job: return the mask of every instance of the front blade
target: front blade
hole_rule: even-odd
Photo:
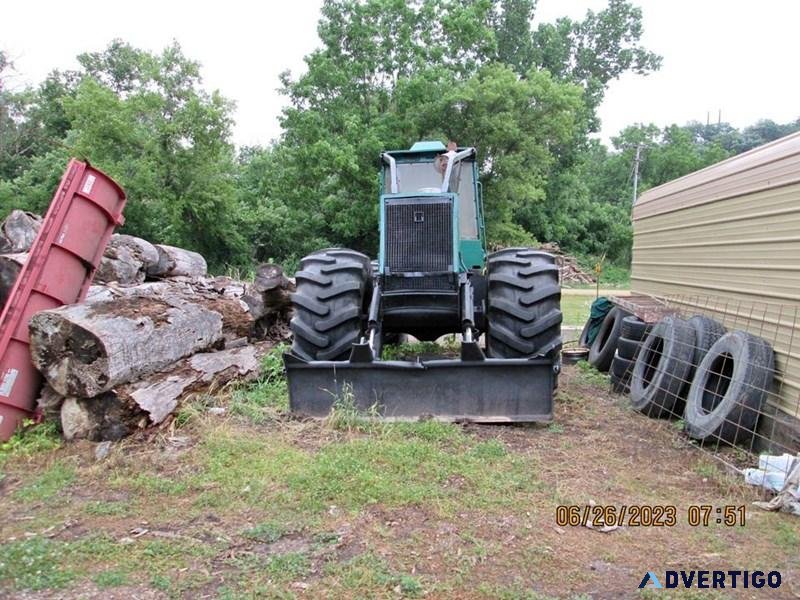
[[[487,359],[473,362],[451,359],[414,362],[408,361],[380,361],[361,363],[346,361],[306,361],[286,353],[284,357],[289,385],[290,408],[293,413],[318,418],[326,417],[337,402],[351,401],[358,410],[390,420],[414,420],[425,418],[462,422],[551,422],[553,417],[553,390],[555,374],[553,361],[544,358],[524,359]]]

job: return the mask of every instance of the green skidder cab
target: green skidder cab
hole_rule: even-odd
[[[380,243],[377,262],[351,249],[327,249],[303,258],[296,276],[297,290],[293,297],[295,313],[291,323],[294,339],[291,353],[285,355],[292,411],[324,417],[343,393],[350,394],[359,408],[373,410],[388,418],[412,419],[427,415],[452,420],[497,421],[548,421],[552,419],[552,392],[560,366],[561,326],[559,271],[551,254],[525,248],[509,248],[487,255],[482,193],[474,148],[423,140],[406,150],[384,152],[381,156]],[[383,344],[398,338],[403,333],[428,342],[447,334],[461,334],[461,358],[409,362],[380,360]]]

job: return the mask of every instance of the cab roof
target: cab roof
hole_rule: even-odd
[[[407,160],[419,157],[432,157],[447,152],[447,147],[441,142],[437,140],[424,140],[414,143],[409,150],[395,150],[387,151],[386,153],[400,160]],[[457,147],[458,152],[468,149],[468,147]]]

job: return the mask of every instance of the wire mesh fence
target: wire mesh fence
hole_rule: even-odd
[[[610,370],[612,390],[629,395],[633,408],[653,418],[679,420],[685,433],[702,448],[737,466],[752,460],[751,455],[764,452],[797,454],[800,449],[800,340],[795,341],[795,333],[800,322],[797,305],[764,303],[709,296],[675,296],[666,298],[632,298],[620,302],[620,308],[650,322],[646,324],[633,318],[624,321]]]

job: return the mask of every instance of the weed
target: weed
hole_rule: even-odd
[[[278,414],[288,412],[288,389],[283,366],[283,355],[288,349],[287,344],[279,344],[268,352],[262,360],[261,374],[257,381],[234,388],[231,394],[231,413],[245,417],[250,421],[257,424],[263,423]]]
[[[271,556],[265,567],[266,572],[274,581],[289,581],[303,576],[307,574],[310,568],[308,559],[304,553],[297,552]]]
[[[103,571],[95,575],[92,579],[97,586],[102,589],[118,587],[128,584],[128,577],[125,572],[118,570],[106,570],[108,571]]]
[[[579,377],[582,383],[589,385],[603,386],[607,386],[609,381],[608,376],[600,372],[594,367],[586,361],[581,361],[576,364]]]
[[[377,419],[379,417],[377,406],[373,405],[366,413],[358,408],[356,404],[351,384],[345,383],[342,387],[341,393],[335,396],[335,400],[325,423],[331,429],[350,433],[357,432],[373,432],[379,430],[382,425]]]
[[[22,427],[6,442],[0,442],[0,467],[12,456],[29,456],[36,453],[58,449],[62,443],[57,426],[54,422],[45,422],[38,425],[29,420],[24,422]]]
[[[154,574],[149,581],[151,585],[158,590],[165,592],[169,592],[173,585],[171,578],[165,575],[159,574]]]
[[[258,525],[243,532],[244,537],[256,541],[264,543],[272,543],[278,540],[284,535],[285,531],[284,527],[274,522],[266,522]]]
[[[71,571],[62,567],[62,559],[61,544],[42,537],[35,537],[27,539],[5,543],[0,558],[0,581],[10,585],[17,589],[24,589],[35,590],[63,588],[73,581],[75,574]]]
[[[782,521],[778,521],[775,526],[775,533],[773,537],[774,541],[779,545],[789,550],[796,550],[800,545],[800,534],[790,525],[786,522]]]
[[[441,343],[435,342],[418,342],[384,346],[382,352],[382,360],[412,360],[419,357],[438,356],[438,357],[454,355],[458,354],[460,350],[460,343],[453,337],[446,337]]]
[[[342,563],[332,563],[327,565],[325,570],[327,575],[332,576],[334,580],[346,593],[348,597],[374,597],[377,589],[383,589],[388,592],[393,590],[406,597],[416,597],[422,595],[424,590],[418,578],[409,575],[393,573],[386,561],[371,553],[366,553]]]
[[[86,514],[96,516],[120,516],[129,514],[131,508],[128,502],[116,502],[94,501],[85,504],[83,510]]]
[[[171,496],[177,496],[187,492],[187,485],[185,482],[149,473],[141,473],[128,481],[130,485],[139,491],[147,493],[165,494]]]
[[[549,432],[559,434],[564,433],[564,428],[562,424],[558,423],[552,423],[548,425],[547,429]]]
[[[74,469],[58,460],[30,484],[19,489],[15,494],[15,498],[24,502],[39,502],[48,500],[60,493],[66,487],[71,484],[75,477],[75,473]]]
[[[383,428],[384,435],[389,436],[397,436],[409,438],[415,438],[431,442],[463,442],[465,438],[462,428],[456,424],[439,421],[432,419],[415,422],[400,422],[385,424]]]
[[[717,466],[711,463],[703,461],[697,464],[695,468],[695,472],[702,477],[710,479],[716,477],[719,473]]]
[[[493,439],[480,442],[470,449],[470,454],[479,459],[495,459],[504,457],[507,453],[505,446],[500,440]]]

